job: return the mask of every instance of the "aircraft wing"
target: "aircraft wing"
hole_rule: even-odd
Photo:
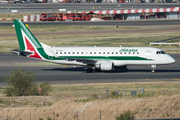
[[[86,59],[76,58],[72,58],[66,57],[68,58],[65,57],[61,57],[68,61],[72,61],[81,62],[88,64],[94,64],[99,60],[93,59]]]

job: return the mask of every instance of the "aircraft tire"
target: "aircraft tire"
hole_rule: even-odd
[[[95,68],[96,73],[97,72],[100,72],[101,70],[97,68]]]
[[[155,69],[152,69],[152,73],[155,73],[156,72]]]
[[[87,73],[92,73],[92,68],[87,68]]]

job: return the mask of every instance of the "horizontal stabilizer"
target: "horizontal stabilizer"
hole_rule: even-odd
[[[10,51],[12,52],[11,53],[19,55],[25,56],[29,55],[34,53],[31,51],[21,51],[18,49],[14,49]]]

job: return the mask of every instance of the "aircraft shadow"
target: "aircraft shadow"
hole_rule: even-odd
[[[77,73],[77,71],[81,72],[85,72],[86,74],[86,69],[88,68],[84,67],[78,67],[76,68],[59,68],[47,69],[43,69],[41,70],[48,71],[76,71]],[[95,70],[93,70],[93,73],[115,73],[124,72],[128,72],[128,69],[114,69],[116,70],[108,71],[95,72]]]
[[[43,69],[41,70],[48,71],[83,71],[81,72],[86,71],[86,67],[78,67],[76,68],[59,68],[47,69]]]
[[[140,72],[144,73],[149,72],[147,73],[151,72],[151,69],[131,69],[125,68],[127,69],[116,69],[111,71],[107,71],[95,72],[93,69],[93,73],[118,73],[133,72]],[[41,70],[48,71],[76,71],[77,73],[77,71],[81,72],[85,72],[86,74],[86,67],[78,67],[76,68],[59,68],[47,69],[43,69]],[[168,70],[162,69],[158,69],[157,68],[156,73],[171,72],[180,72],[180,70]]]
[[[180,72],[180,70],[166,70],[158,69],[155,71],[159,73],[164,72]],[[127,70],[130,72],[151,72],[151,70],[145,70],[139,69],[140,70],[135,69],[137,70],[131,69]]]

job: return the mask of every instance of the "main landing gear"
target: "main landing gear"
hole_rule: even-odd
[[[156,65],[151,65],[151,69],[152,73],[153,73],[157,72],[155,71],[156,69]]]
[[[87,69],[87,73],[92,73],[93,69],[93,66],[89,66]],[[100,72],[101,70],[102,69],[95,68],[96,73],[97,72]]]
[[[93,69],[92,71],[92,68],[87,68],[87,73],[92,73]]]
[[[95,68],[96,73],[97,72],[100,72],[101,70],[102,69]]]

